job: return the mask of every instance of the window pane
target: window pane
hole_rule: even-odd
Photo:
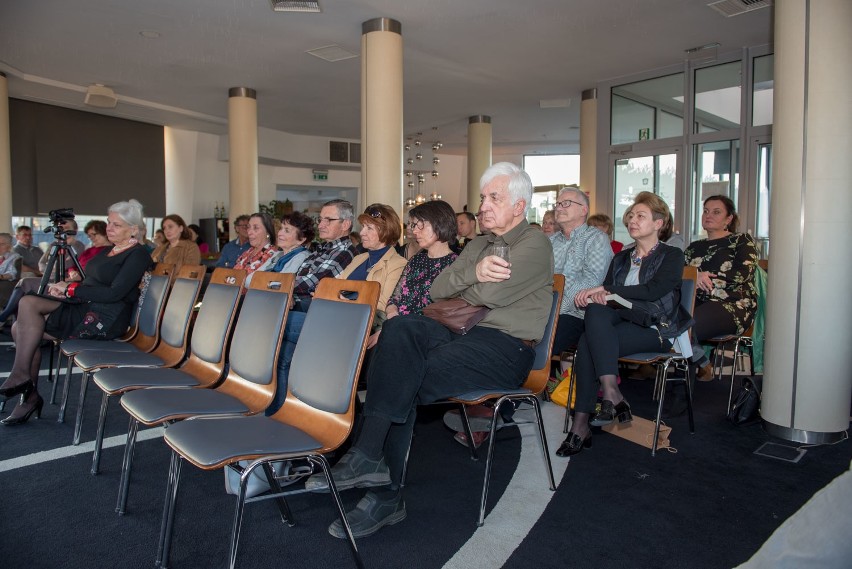
[[[683,74],[679,73],[658,78],[619,86],[612,89],[611,104],[611,144],[620,144],[682,135],[683,99]]]
[[[695,133],[710,132],[739,127],[740,121],[741,97],[741,63],[737,62],[695,70],[695,102],[694,107]]]
[[[643,191],[650,191],[660,196],[666,202],[674,217],[675,213],[675,198],[677,159],[676,153],[617,160],[615,164],[615,204],[613,212],[614,234],[614,239],[626,244],[632,241],[622,221],[623,216],[626,210],[633,202],[636,195]]]
[[[570,185],[579,185],[579,179],[580,159],[579,155],[524,155],[524,169],[530,176],[533,185],[537,190],[533,195],[527,217],[528,221],[534,221],[541,223],[544,213],[549,209],[553,209],[557,195],[555,188],[547,188],[547,186]]]
[[[752,126],[771,125],[773,121],[774,64],[774,54],[765,56],[754,59],[753,67],[753,107]]]
[[[693,199],[694,207],[692,221],[692,231],[694,238],[705,234],[701,225],[701,215],[704,199],[714,195],[724,195],[730,197],[736,205],[738,198],[739,162],[739,140],[717,142],[695,145],[695,154],[693,184]]]

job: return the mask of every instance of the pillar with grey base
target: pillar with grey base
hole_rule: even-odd
[[[228,216],[231,220],[231,238],[237,237],[232,221],[239,215],[252,213],[258,210],[258,137],[257,114],[257,94],[254,89],[243,87],[234,87],[229,90],[228,112],[229,144],[229,199]],[[271,241],[275,241],[274,235]]]
[[[847,28],[852,19],[852,4],[846,0],[789,0],[775,4],[775,67],[772,188],[770,215],[771,268],[769,273],[766,325],[765,371],[761,409],[766,430],[773,435],[797,442],[824,443],[840,439],[849,427],[850,401],[852,394],[852,295],[848,292],[852,278],[852,266],[845,251],[852,240],[852,225],[849,218],[852,207],[852,162],[847,154],[852,145],[852,107],[848,104],[852,83],[852,41]]]

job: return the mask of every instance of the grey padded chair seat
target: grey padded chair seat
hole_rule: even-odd
[[[522,395],[529,394],[532,392],[524,387],[512,390],[502,390],[496,391],[492,389],[488,390],[477,390],[454,396],[453,399],[468,401],[475,401],[487,396],[492,395],[496,397],[507,395]]]
[[[109,351],[130,352],[139,350],[134,345],[128,342],[116,341],[117,340],[110,341],[83,339],[70,339],[62,342],[60,346],[63,355],[74,355],[81,352],[93,350],[102,351]]]
[[[291,453],[303,453],[317,450],[323,448],[321,443],[300,429],[262,415],[246,417],[230,417],[213,420],[188,420],[169,426],[165,431],[165,440],[180,449],[184,456],[201,465],[211,466],[223,463],[233,458],[254,454],[261,455],[275,455]]]
[[[135,418],[142,423],[150,424],[197,415],[242,414],[250,413],[250,409],[238,399],[216,390],[210,389],[143,389],[125,393],[121,399],[121,405]]]
[[[161,358],[153,354],[136,351],[107,351],[105,352],[88,350],[78,353],[75,357],[75,363],[83,369],[91,369],[105,367],[132,366],[163,366],[164,362]]]
[[[107,368],[94,373],[93,379],[100,389],[108,393],[114,393],[130,389],[139,389],[147,387],[192,387],[200,384],[197,379],[191,375],[180,370],[171,368],[159,368],[156,373],[150,373],[151,369],[143,368]]]

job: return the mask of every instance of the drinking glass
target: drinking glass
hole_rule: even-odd
[[[490,254],[501,258],[510,263],[511,263],[510,254],[510,247],[507,245],[495,244],[491,246]]]

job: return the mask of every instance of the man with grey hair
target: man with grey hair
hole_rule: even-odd
[[[338,489],[373,487],[347,515],[354,537],[370,536],[384,526],[401,521],[407,516],[401,490],[402,472],[413,429],[417,404],[427,404],[476,389],[514,390],[524,382],[532,366],[535,354],[533,347],[542,338],[552,302],[553,262],[550,245],[542,232],[528,225],[525,215],[533,193],[529,175],[513,164],[499,163],[488,168],[480,179],[481,225],[490,232],[469,242],[459,257],[436,278],[429,293],[434,301],[459,297],[473,305],[489,307],[489,314],[465,335],[455,334],[438,322],[422,315],[404,315],[387,320],[370,363],[367,380],[369,386],[363,412],[364,422],[354,445],[331,470]],[[327,492],[324,476],[315,474],[305,483],[308,491]],[[490,253],[493,245],[507,245],[510,250],[510,262]],[[328,531],[337,538],[346,538],[341,522],[335,521]]]
[[[266,411],[267,416],[275,413],[285,401],[290,366],[313,294],[320,280],[326,277],[334,277],[341,273],[352,261],[356,253],[355,248],[349,236],[353,223],[354,211],[351,203],[341,198],[326,202],[322,207],[318,221],[318,233],[323,242],[316,251],[307,256],[296,273],[294,289],[294,304],[290,312],[285,326],[284,339],[279,356],[277,378],[278,385],[275,399]]]
[[[558,194],[555,209],[555,218],[560,231],[554,233],[550,238],[553,248],[555,271],[565,276],[565,287],[556,334],[553,346],[553,354],[559,354],[567,349],[576,347],[580,337],[584,330],[584,311],[574,305],[574,298],[579,291],[601,285],[613,256],[609,238],[605,233],[586,224],[589,213],[589,203],[587,195],[576,186],[565,186]]]

